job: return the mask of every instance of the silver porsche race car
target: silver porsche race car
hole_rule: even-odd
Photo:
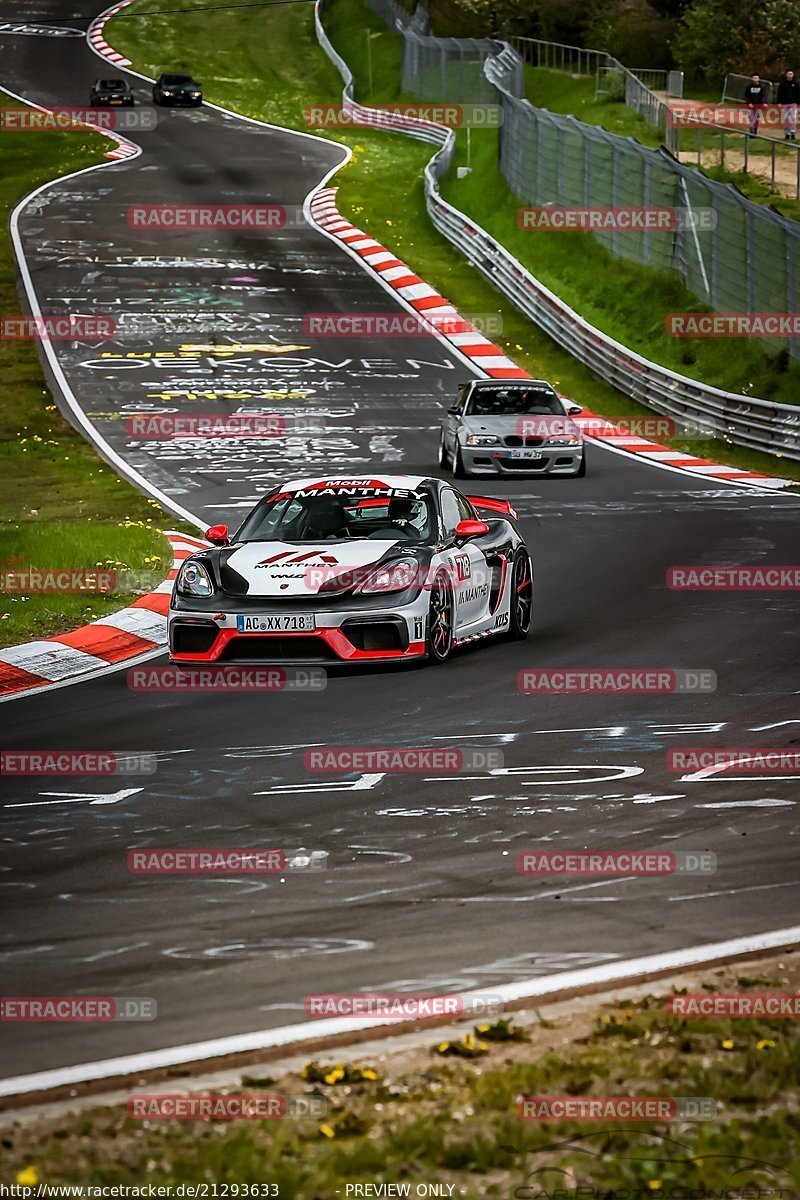
[[[457,401],[449,409],[440,434],[439,465],[451,469],[457,479],[473,475],[534,474],[584,476],[586,471],[586,450],[582,432],[572,417],[582,412],[581,407],[559,396],[551,384],[541,380],[480,380],[471,381],[461,387]]]
[[[175,580],[168,619],[170,658],[177,663],[238,663],[271,660],[350,662],[423,658],[442,663],[456,646],[495,634],[523,640],[531,625],[533,576],[530,555],[516,525],[516,514],[508,501],[462,495],[446,481],[430,477],[396,475],[366,476],[343,478],[304,478],[280,484],[259,502],[233,535],[224,524],[211,527],[205,535],[213,545],[185,559]]]

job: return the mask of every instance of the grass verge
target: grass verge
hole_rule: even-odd
[[[216,1185],[272,1185],[255,1195],[310,1200],[360,1195],[419,1195],[417,1184],[438,1185],[436,1195],[468,1198],[517,1196],[520,1200],[608,1200],[614,1197],[698,1197],[795,1196],[800,1169],[800,1130],[794,1092],[800,1064],[799,1022],[785,1018],[684,1018],[668,1013],[669,984],[644,998],[594,1007],[563,1006],[545,1018],[536,1013],[488,1023],[442,1042],[433,1030],[402,1051],[338,1064],[330,1053],[297,1072],[249,1073],[214,1093],[323,1098],[327,1111],[311,1119],[215,1121],[131,1119],[122,1105],[4,1128],[0,1148],[0,1165],[7,1180],[21,1183],[173,1186],[213,1181]],[[615,1120],[532,1120],[521,1118],[520,1097],[708,1098],[711,1119]],[[797,992],[800,967],[793,955],[788,963],[765,962],[711,971],[692,980],[691,992]],[[157,1088],[133,1085],[132,1094],[153,1093]],[[180,1082],[160,1090],[183,1092]],[[356,1193],[354,1184],[373,1186]]]
[[[308,104],[337,103],[342,93],[339,76],[315,42],[311,6],[302,4],[278,6],[270,10],[215,10],[146,16],[148,8],[159,8],[159,0],[136,0],[137,20],[123,12],[109,21],[106,37],[144,72],[153,76],[166,62],[201,79],[208,99],[240,112],[292,128],[308,129],[302,113]],[[431,227],[425,206],[422,173],[432,149],[399,135],[365,129],[326,131],[325,136],[352,147],[353,159],[337,176],[340,210],[412,265],[416,271],[466,313],[500,313],[505,335],[499,340],[518,363],[535,375],[549,378],[566,394],[610,418],[642,416],[648,411],[600,381],[538,329],[474,270],[462,255]],[[399,53],[398,39],[361,0],[338,0],[325,18],[330,37],[361,83],[356,92],[363,100],[369,73],[368,39],[377,101],[398,99]],[[800,463],[779,462],[771,456],[731,447],[717,440],[675,439],[669,444],[687,452],[753,470],[800,479]],[[501,220],[517,205],[493,164],[492,173],[457,181],[484,193],[473,216],[483,224],[484,208],[497,208]],[[491,158],[493,134],[476,132],[472,140],[473,162]],[[621,263],[606,256],[601,281],[610,290],[620,277]],[[653,310],[653,277],[643,271],[650,321],[654,326],[660,317]],[[608,331],[625,343],[624,330],[615,326]],[[600,269],[600,258],[593,260],[591,283]],[[571,240],[563,253],[573,259],[575,243]],[[661,322],[671,309],[664,303],[659,309]],[[263,37],[264,22],[269,20],[270,37]]]
[[[3,381],[0,432],[0,572],[25,573],[30,566],[44,572],[56,569],[92,570],[100,565],[116,571],[129,567],[155,583],[165,575],[172,561],[170,546],[158,528],[162,521],[172,521],[155,502],[144,497],[98,458],[91,446],[62,419],[45,384],[34,343],[0,339],[0,377]],[[0,210],[4,216],[0,240],[0,312],[11,315],[20,311],[8,217],[19,200],[44,182],[102,161],[109,140],[91,131],[76,130],[45,134],[21,131],[3,138],[3,170],[0,179]],[[105,595],[97,592],[20,594],[11,587],[0,590],[0,647],[65,632],[129,603],[136,593],[127,591]],[[0,92],[0,103],[17,104]]]

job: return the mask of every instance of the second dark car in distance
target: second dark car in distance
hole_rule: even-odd
[[[155,82],[153,88],[153,100],[156,105],[198,107],[202,105],[202,92],[201,85],[190,76],[185,74],[169,73],[161,73]]]
[[[92,107],[115,106],[134,107],[134,97],[128,82],[122,78],[106,78],[93,81],[90,90],[90,103]]]

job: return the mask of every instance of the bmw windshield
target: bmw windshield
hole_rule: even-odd
[[[507,387],[475,389],[468,401],[465,411],[465,416],[482,416],[480,417],[532,414],[547,414],[563,416],[564,409],[556,392],[552,388],[515,386]]]

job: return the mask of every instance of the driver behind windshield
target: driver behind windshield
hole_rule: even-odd
[[[492,388],[476,389],[469,401],[466,415],[477,416],[492,416],[534,414],[546,414],[563,415],[563,408],[556,392],[550,389],[540,388]]]
[[[364,538],[424,542],[430,539],[435,523],[431,518],[430,499],[418,494],[352,498],[332,495],[299,497],[293,494],[283,494],[272,500],[268,500],[247,519],[237,537],[238,541],[272,540],[306,543],[352,538]]]

